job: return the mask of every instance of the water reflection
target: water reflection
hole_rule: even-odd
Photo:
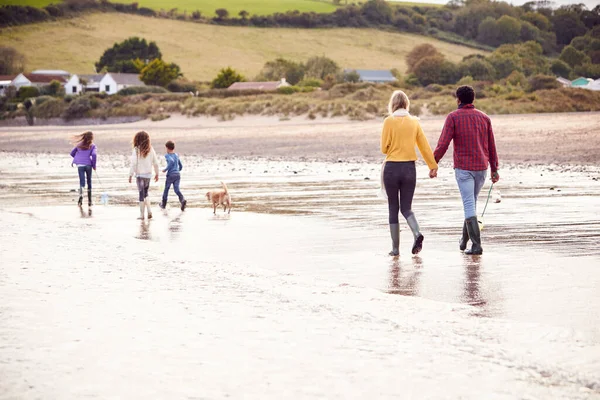
[[[181,218],[181,214],[178,215],[178,216],[170,220],[168,224],[168,228],[171,240],[175,240],[178,239],[182,230]]]
[[[393,294],[397,294],[407,296],[418,296],[420,278],[422,266],[422,259],[418,256],[414,256],[411,260],[412,269],[408,272],[410,266],[406,263],[403,264],[398,257],[394,257],[391,263],[389,273],[389,278],[388,293]],[[404,274],[402,270],[406,270]]]
[[[487,316],[487,311],[488,299],[486,299],[485,292],[481,288],[481,270],[483,266],[483,256],[463,256],[464,275],[464,285],[461,300],[465,303],[482,309],[476,314],[480,316]]]
[[[79,209],[80,213],[80,217],[83,218],[88,218],[92,217],[92,208],[89,208],[86,213],[83,207],[80,206]]]
[[[139,235],[135,238],[142,240],[152,240],[152,237],[150,231],[150,222],[146,220],[141,220],[140,225]]]

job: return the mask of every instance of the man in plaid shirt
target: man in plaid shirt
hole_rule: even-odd
[[[490,118],[484,113],[476,109],[473,104],[475,93],[471,86],[462,86],[457,89],[456,94],[458,109],[452,112],[447,116],[443,130],[434,153],[435,161],[439,162],[447,151],[451,141],[454,141],[454,163],[455,175],[462,198],[465,218],[462,237],[459,244],[461,250],[466,250],[467,241],[471,238],[472,248],[465,251],[465,254],[481,255],[483,251],[481,244],[479,224],[477,220],[476,207],[477,198],[486,178],[488,164],[491,170],[491,179],[494,183],[499,180],[498,167],[498,159],[492,127]]]

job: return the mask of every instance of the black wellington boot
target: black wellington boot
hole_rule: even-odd
[[[390,224],[390,234],[392,239],[392,243],[393,247],[391,252],[388,254],[391,256],[397,256],[399,255],[399,251],[400,233],[399,223],[394,223],[396,224]]]
[[[92,199],[92,190],[90,189],[89,188],[87,192],[88,196],[88,203],[89,207],[92,207],[93,206]]]
[[[459,242],[459,248],[461,251],[465,251],[466,247],[469,240],[469,235],[468,233],[466,219],[463,224],[462,237]]]
[[[472,249],[466,250],[464,254],[471,255],[482,255],[483,251],[481,244],[479,224],[478,225],[477,217],[471,217],[466,220],[468,234],[472,243]]]

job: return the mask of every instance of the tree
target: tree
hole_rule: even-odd
[[[303,64],[281,58],[277,59],[266,63],[257,78],[259,80],[276,81],[285,78],[290,84],[295,85],[303,79],[305,68]]]
[[[229,14],[228,10],[227,10],[223,8],[220,8],[215,10],[215,14],[217,15],[217,20],[221,20],[220,21],[225,19],[228,18]]]
[[[570,66],[565,62],[561,60],[554,60],[551,66],[551,69],[552,73],[561,77],[568,78],[570,75],[572,70]]]
[[[574,47],[569,45],[564,48],[560,55],[559,59],[567,63],[571,67],[573,68],[580,65],[590,62],[590,58],[584,53],[578,50]]]
[[[478,28],[477,40],[482,43],[487,44],[491,46],[496,46],[500,44],[499,39],[500,34],[498,25],[496,21],[493,17],[488,17],[482,21]]]
[[[520,37],[521,41],[539,41],[541,34],[540,30],[532,24],[528,22],[522,22],[521,24],[521,28]]]
[[[553,27],[557,37],[557,44],[568,45],[575,37],[584,35],[587,30],[585,26],[578,16],[577,13],[565,10],[561,8],[555,12],[555,14],[552,19]]]
[[[518,42],[521,35],[521,24],[518,19],[505,15],[500,18],[497,21],[498,28],[499,32],[499,43],[514,43]]]
[[[438,57],[443,56],[433,45],[429,44],[423,44],[415,47],[407,54],[406,58],[406,62],[408,66],[407,72],[414,72],[414,69],[417,63],[424,58],[429,57]]]
[[[462,61],[458,66],[461,76],[470,76],[476,80],[493,80],[495,75],[495,71],[492,65],[488,61],[484,59],[474,58],[470,58],[470,59]]]
[[[173,63],[169,64],[160,59],[155,59],[145,66],[140,73],[140,78],[146,85],[155,85],[165,87],[172,81],[182,76],[179,66]]]
[[[230,67],[228,67],[220,70],[219,74],[215,77],[211,83],[211,88],[223,88],[221,89],[227,88],[236,82],[241,82],[245,80],[243,76],[236,71]]]
[[[520,18],[523,20],[528,22],[532,24],[541,30],[547,30],[551,27],[550,22],[543,14],[535,12],[527,12]]]
[[[155,59],[161,59],[162,55],[156,43],[152,42],[148,43],[145,39],[141,39],[137,37],[131,37],[120,43],[115,43],[112,48],[106,50],[103,54],[100,59],[95,65],[97,71],[102,71],[105,67],[108,72],[118,72],[139,73],[138,66],[132,61],[137,59],[150,62]]]
[[[305,69],[305,77],[323,79],[330,74],[337,75],[340,69],[337,63],[331,59],[324,56],[316,56],[311,58],[306,62]]]
[[[600,64],[585,63],[585,64],[577,66],[573,69],[576,75],[594,79],[600,79]]]
[[[452,63],[444,59],[443,56],[429,56],[420,60],[414,67],[414,73],[422,85],[426,86],[433,83],[446,84],[455,83],[458,78],[458,72],[456,66]]]
[[[249,14],[246,10],[242,10],[237,14],[243,19],[241,20],[246,20],[248,18]]]
[[[393,13],[390,5],[386,1],[382,0],[369,0],[364,4],[363,4],[361,9],[363,14],[368,21],[377,24],[387,24],[391,21]]]
[[[11,47],[0,47],[0,75],[10,75],[17,74],[21,72],[25,69],[25,57],[15,49]]]
[[[52,80],[49,85],[46,85],[42,87],[41,94],[45,95],[54,96],[62,96],[66,93],[60,82],[56,80]]]
[[[356,83],[360,81],[360,75],[354,70],[350,71],[348,71],[344,73],[344,80],[345,82]]]

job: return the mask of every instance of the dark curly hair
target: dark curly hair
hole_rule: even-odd
[[[460,101],[463,104],[472,104],[475,98],[475,93],[474,89],[470,86],[464,85],[465,86],[460,86],[456,91],[456,96]]]

